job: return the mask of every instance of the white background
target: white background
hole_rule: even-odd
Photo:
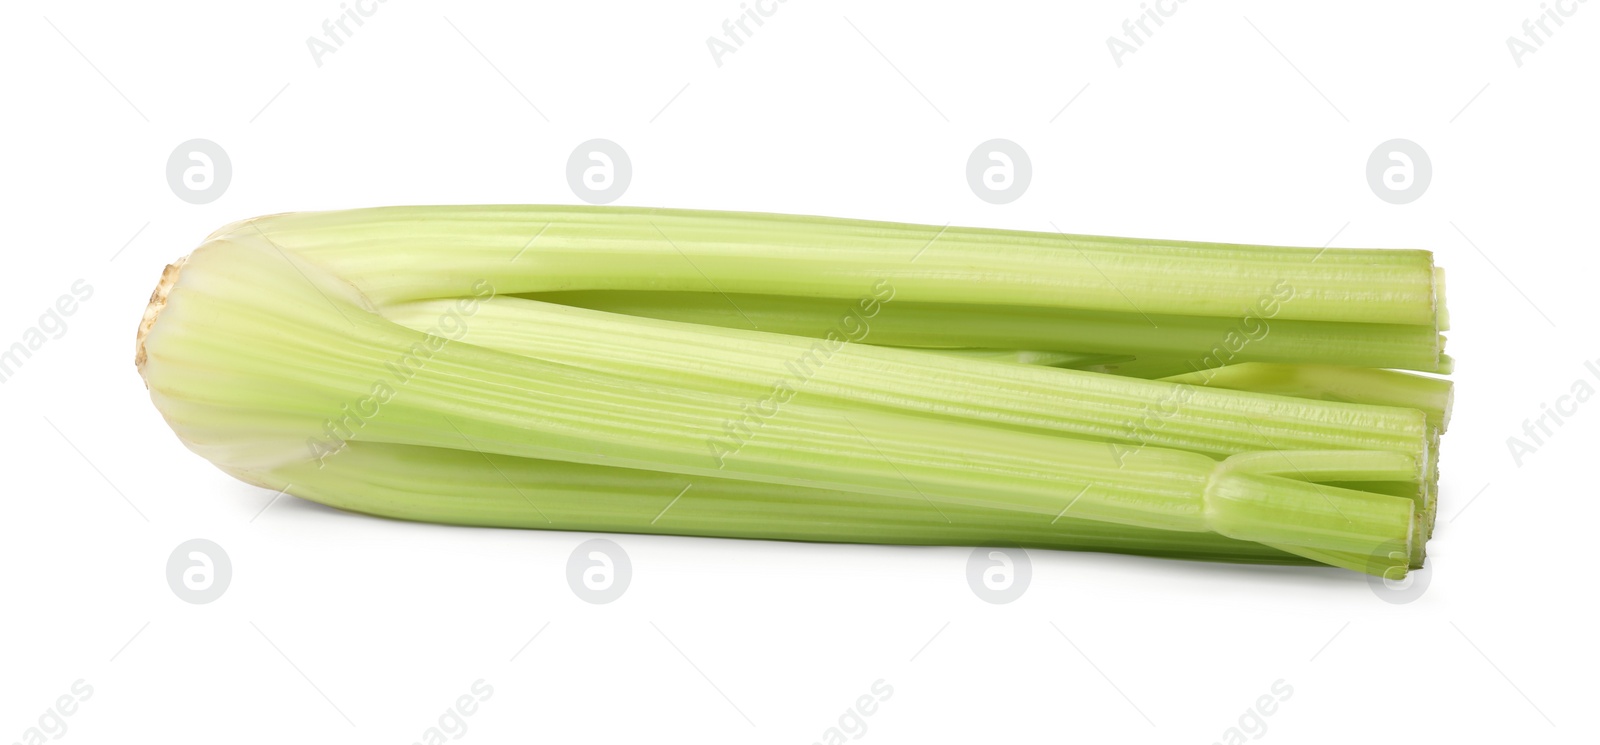
[[[1140,4],[985,3],[983,9],[789,0],[720,68],[705,46],[740,2],[535,4],[390,0],[319,67],[305,45],[340,8],[337,0],[262,4],[21,2],[0,11],[5,271],[0,272],[0,346],[14,343],[79,278],[94,294],[0,390],[6,479],[0,526],[0,744],[18,741],[80,678],[94,690],[69,718],[62,742],[415,742],[479,678],[495,691],[468,720],[462,741],[816,742],[880,678],[894,689],[860,736],[865,742],[1038,741],[1216,743],[1278,679],[1293,687],[1260,738],[1277,742],[1595,740],[1594,529],[1600,515],[1593,472],[1600,403],[1588,403],[1518,467],[1505,441],[1581,378],[1600,388],[1582,363],[1600,357],[1595,320],[1596,81],[1600,4],[1584,4],[1518,67],[1506,46],[1538,2],[1305,5],[1191,0],[1119,67],[1105,46]],[[616,140],[632,155],[634,181],[618,204],[769,211],[1195,240],[1432,249],[1448,271],[1459,402],[1444,447],[1441,510],[1424,592],[1409,604],[1386,603],[1358,574],[1299,568],[1247,568],[1103,555],[1032,551],[1032,586],[1008,606],[979,601],[964,578],[969,548],[912,549],[615,535],[633,561],[632,587],[609,606],[581,602],[564,581],[568,553],[591,535],[413,525],[352,515],[283,497],[235,482],[183,448],[154,411],[131,364],[135,326],[161,268],[223,223],[260,213],[410,203],[576,203],[564,173],[571,149],[596,136]],[[193,137],[215,140],[232,156],[233,183],[218,201],[198,207],[175,198],[163,171],[174,146]],[[991,206],[968,189],[964,162],[979,141],[1012,138],[1032,156],[1033,184],[1018,202]],[[163,576],[169,552],[195,536],[217,541],[233,560],[232,586],[209,606],[180,602]],[[1425,147],[1435,171],[1426,194],[1404,207],[1378,200],[1365,180],[1366,160],[1377,144],[1398,136]]]

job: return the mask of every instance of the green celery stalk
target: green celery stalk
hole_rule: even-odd
[[[1234,318],[1259,299],[1292,288],[1293,302],[1280,302],[1275,319],[1439,326],[1437,274],[1427,251],[1293,248],[1111,238],[764,214],[608,207],[463,206],[459,207],[400,207],[267,216],[219,231],[257,230],[360,287],[375,303],[436,297],[439,288],[494,275],[501,294],[586,290],[705,292],[853,299],[878,282],[890,283],[905,302],[1001,305]],[[440,245],[451,245],[452,264],[429,273],[369,272],[375,258],[389,265],[436,255]],[[1171,292],[1173,277],[1181,277],[1186,291]]]
[[[1417,409],[1425,413],[1429,425],[1443,432],[1448,426],[1453,395],[1452,383],[1448,380],[1388,370],[1364,369],[1330,365],[1247,363],[1164,378],[1169,382],[1276,394],[1331,401],[1343,401]]]
[[[934,509],[926,504],[867,494],[487,454],[456,449],[355,442],[320,469],[310,460],[284,469],[281,476],[303,486],[300,495],[341,509],[406,520],[491,527],[600,531],[823,542],[886,543],[908,545],[978,545],[1124,553],[1182,559],[1258,564],[1309,564],[1311,560],[1256,543],[1227,538],[1214,533],[1146,529],[1067,516],[1049,521],[1027,513],[951,504]]]
[[[874,325],[873,334],[863,343],[891,346],[937,348],[983,346],[1025,349],[1094,350],[1105,354],[1161,357],[1161,373],[1138,377],[1157,377],[1249,361],[1308,362],[1437,371],[1444,340],[1432,326],[1371,323],[1343,323],[1247,317],[1243,306],[1236,317],[1179,316],[1018,306],[915,302],[897,297],[894,312]],[[721,327],[819,337],[831,330],[850,309],[850,300],[772,295],[744,295],[695,292],[575,291],[526,294],[532,299],[623,314]],[[1116,372],[1119,361],[1109,361],[1107,371]]]

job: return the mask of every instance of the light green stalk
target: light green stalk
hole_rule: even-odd
[[[1344,401],[1416,409],[1425,413],[1429,425],[1443,432],[1448,426],[1453,395],[1452,383],[1448,380],[1387,370],[1378,370],[1326,365],[1248,363],[1165,378],[1169,382],[1292,396],[1331,401]]]
[[[1154,530],[1064,516],[1048,520],[1025,513],[949,504],[938,507],[877,495],[506,456],[455,449],[354,442],[321,469],[309,461],[284,468],[282,473],[303,497],[344,509],[400,519],[479,526],[645,533],[782,540],[930,545],[978,545],[1115,552],[1174,558],[1243,563],[1302,564],[1311,560],[1255,543],[1227,538],[1214,533]]]
[[[652,384],[737,394],[749,405],[731,420],[757,428],[792,401],[819,401],[849,409],[877,409],[987,422],[1022,429],[1046,430],[1120,445],[1105,448],[1118,456],[1147,444],[1221,456],[1258,450],[1303,449],[1395,450],[1421,462],[1425,457],[1427,427],[1421,414],[1395,408],[1303,400],[1270,395],[1213,391],[1197,386],[1118,378],[1072,370],[990,363],[913,350],[895,349],[631,317],[510,297],[497,297],[480,304],[461,333],[462,341],[514,354],[612,373]],[[412,329],[425,330],[450,310],[452,300],[400,303],[382,309],[385,316]],[[894,315],[893,295],[871,298],[840,332],[843,338],[871,339],[877,320]]]
[[[870,344],[930,348],[984,346],[1026,349],[1093,350],[1106,354],[1148,356],[1160,360],[1159,372],[1137,377],[1158,377],[1250,361],[1308,362],[1437,371],[1444,340],[1433,326],[1286,320],[1247,311],[1243,304],[1234,317],[1183,316],[1020,306],[917,302],[900,299],[894,313],[877,324]],[[681,292],[584,291],[527,294],[532,299],[629,315],[730,328],[819,337],[835,326],[851,301],[828,298]],[[1143,367],[1109,360],[1110,371]],[[1292,299],[1274,307],[1282,308],[1296,301]]]

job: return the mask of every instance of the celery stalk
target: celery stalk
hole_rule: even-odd
[[[1025,513],[948,504],[935,508],[868,494],[505,456],[454,449],[354,442],[321,470],[310,460],[286,468],[282,474],[300,495],[341,509],[399,519],[477,526],[646,533],[778,540],[936,545],[1013,545],[1031,548],[1100,551],[1186,559],[1243,563],[1300,564],[1313,561],[1256,543],[1227,538],[1214,533],[1145,529],[1066,516],[1048,521]]]
[[[1378,370],[1326,365],[1247,363],[1165,378],[1170,382],[1285,395],[1331,401],[1343,401],[1417,409],[1425,413],[1429,425],[1444,431],[1448,425],[1453,394],[1452,385],[1448,380],[1387,370]]]
[[[623,472],[738,485],[765,499],[817,500],[808,523],[790,532],[739,521],[743,502],[677,533],[895,542],[963,542],[982,534],[1017,542],[1201,557],[1292,555],[1364,571],[1403,572],[1431,515],[1412,498],[1313,483],[1427,479],[1438,437],[1420,411],[1244,392],[857,344],[848,330],[819,339],[634,317],[528,300],[538,293],[603,290],[691,293],[796,294],[856,304],[861,324],[903,302],[995,308],[1004,303],[1111,313],[1133,301],[1161,314],[1225,318],[1269,278],[1295,283],[1304,300],[1285,319],[1347,327],[1372,325],[1378,315],[1436,333],[1435,274],[1425,252],[1332,251],[1312,269],[1305,250],[1102,239],[775,216],[652,210],[495,207],[368,210],[259,218],[223,229],[165,277],[142,326],[138,362],[157,407],[187,446],[242,480],[363,511],[471,524],[495,524],[479,513],[446,514],[462,505],[443,485],[481,459],[517,492],[539,492],[537,472],[564,473],[575,491]],[[549,526],[632,531],[644,515],[608,513],[631,495]],[[355,453],[394,460],[400,451],[437,470],[398,486]],[[863,508],[861,522],[830,537],[828,505]],[[958,528],[908,528],[946,510],[963,517]],[[1160,292],[1173,273],[1193,272],[1193,293]],[[1402,545],[1401,560],[1354,561]],[[436,507],[412,512],[385,501],[410,498]],[[785,388],[783,376],[798,363],[807,369]],[[987,252],[987,269],[961,271]],[[1208,536],[1161,543],[1173,533]],[[920,240],[926,252],[900,256]]]
[[[1004,346],[1025,349],[1097,350],[1103,353],[1161,357],[1173,374],[1250,361],[1310,362],[1437,371],[1443,340],[1431,326],[1284,320],[1241,314],[1235,317],[1178,316],[1038,307],[897,301],[894,314],[883,319],[864,343],[908,347]],[[713,292],[638,292],[588,291],[527,294],[532,299],[631,315],[709,325],[817,337],[832,329],[849,309],[849,302],[831,298],[721,294]]]
[[[1055,432],[1123,444],[1108,450],[1118,454],[1145,444],[1219,455],[1274,449],[1394,449],[1423,460],[1427,429],[1421,414],[1391,408],[1293,399],[1271,395],[1217,392],[1198,387],[1151,381],[1118,379],[1079,371],[1023,366],[1002,366],[919,351],[846,344],[834,345],[799,337],[636,318],[509,297],[497,297],[482,303],[460,337],[469,343],[515,354],[618,374],[654,384],[687,386],[707,391],[737,392],[756,404],[772,397],[775,386],[793,389],[792,399],[924,413]],[[383,312],[390,319],[421,331],[448,311],[451,301],[425,301],[388,306]],[[752,415],[740,414],[733,421],[751,421]],[[870,318],[859,328],[870,333]]]
[[[1094,237],[763,214],[604,207],[464,206],[460,207],[401,207],[268,216],[224,230],[260,230],[287,250],[301,254],[354,283],[376,302],[425,298],[485,276],[495,276],[501,294],[586,290],[707,292],[853,299],[878,282],[892,284],[905,302],[1005,305],[1234,318],[1258,300],[1291,290],[1294,299],[1277,303],[1275,319],[1420,325],[1437,330],[1436,277],[1429,252],[1269,247]],[[372,265],[392,266],[436,256],[440,245],[451,246],[451,265],[426,273],[372,272]],[[1174,277],[1183,280],[1185,292],[1171,292]]]

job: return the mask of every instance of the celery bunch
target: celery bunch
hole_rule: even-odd
[[[805,540],[929,544],[1008,544],[1240,562],[1319,563],[1393,577],[1420,565],[1435,509],[1439,436],[1449,418],[1449,383],[1392,369],[1448,373],[1441,275],[1427,252],[1259,247],[1118,239],[773,215],[597,207],[414,207],[274,215],[227,226],[165,273],[141,325],[136,361],[157,407],[186,445],[238,479],[357,512],[458,524]]]

